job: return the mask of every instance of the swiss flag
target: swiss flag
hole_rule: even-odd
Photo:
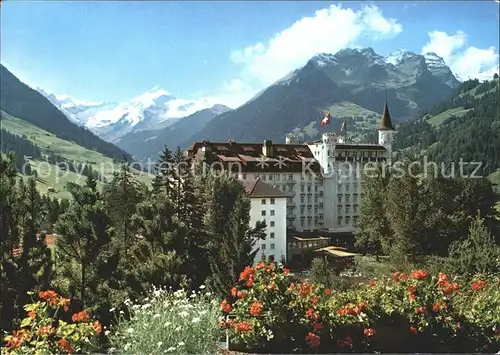
[[[323,126],[327,124],[329,124],[331,117],[331,116],[330,112],[328,112],[321,122],[322,127]]]

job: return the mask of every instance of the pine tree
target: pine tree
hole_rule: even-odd
[[[120,172],[116,174],[111,182],[105,185],[103,192],[107,209],[112,220],[113,225],[116,230],[116,245],[124,256],[126,258],[134,237],[135,232],[132,227],[131,223],[131,219],[135,212],[137,204],[142,201],[142,194],[143,188],[131,171],[128,164],[124,163],[121,167]],[[91,180],[95,183],[95,179]]]
[[[171,179],[174,172],[173,165],[173,159],[172,154],[166,144],[163,150],[160,155],[157,163],[155,169],[156,172],[155,177],[152,183],[153,191],[156,192],[162,190],[169,194],[170,194],[171,190]]]
[[[76,297],[85,306],[92,306],[103,302],[110,297],[105,287],[111,282],[109,272],[117,267],[111,262],[114,260],[111,245],[113,235],[110,221],[104,204],[98,191],[95,179],[91,176],[87,178],[85,186],[71,185],[69,188],[74,200],[67,211],[60,218],[56,225],[56,229],[59,235],[56,244],[56,249],[58,265],[62,277],[69,283],[69,292],[72,297]]]

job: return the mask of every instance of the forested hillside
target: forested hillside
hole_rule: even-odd
[[[404,124],[399,127],[395,139],[395,148],[399,150],[409,149],[424,152],[430,160],[438,162],[458,164],[461,158],[464,162],[482,162],[481,172],[485,177],[500,168],[500,142],[499,79],[481,83],[475,79],[463,83],[454,93],[450,99],[435,106],[422,118],[410,123]]]
[[[97,151],[108,157],[119,159],[131,160],[131,156],[124,151],[110,143],[106,142],[88,130],[73,123],[46,98],[41,94],[23,83],[11,73],[2,65],[0,65],[0,75],[1,79],[0,92],[0,109],[12,116],[17,117],[33,124],[55,135],[60,138],[77,144],[88,149]]]

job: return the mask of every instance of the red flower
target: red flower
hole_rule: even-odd
[[[73,314],[72,319],[73,322],[76,322],[88,320],[90,318],[88,313],[86,311],[83,311]]]
[[[232,309],[232,307],[230,303],[225,299],[221,302],[220,307],[220,309],[225,313],[230,313]]]
[[[405,273],[401,273],[399,277],[400,280],[405,281],[408,279],[408,275]]]
[[[28,317],[31,317],[29,318],[34,319],[36,317],[36,313],[35,311],[31,311],[27,313]]]
[[[441,303],[438,301],[434,303],[432,308],[433,308],[434,313],[435,312],[439,312],[441,309],[445,308],[445,305]]]
[[[51,326],[43,326],[38,329],[38,334],[42,336],[43,337],[47,336],[54,333],[55,332],[55,328]]]
[[[414,294],[416,291],[416,287],[414,286],[408,286],[408,291],[412,294]]]
[[[22,330],[15,330],[13,331],[11,336],[7,338],[7,347],[16,348],[20,347],[22,342],[24,338],[29,337],[29,331],[24,329],[20,329]]]
[[[40,299],[44,300],[45,301],[49,301],[57,297],[58,296],[56,292],[53,290],[49,290],[47,291],[40,291],[38,294]]]
[[[237,295],[237,291],[236,287],[233,287],[231,290],[231,295],[232,297],[236,297]]]
[[[370,337],[374,336],[376,332],[375,331],[375,330],[371,328],[368,328],[364,329],[364,335],[368,337]]]
[[[243,299],[245,296],[245,292],[243,291],[238,291],[237,294],[237,298],[239,299]]]
[[[411,333],[416,334],[418,333],[416,332],[418,332],[416,327],[412,326],[410,326],[409,329]]]
[[[261,314],[263,306],[262,303],[255,301],[251,306],[249,312],[252,316],[257,316]]]
[[[102,327],[100,322],[96,320],[92,325],[93,328],[97,335],[99,335],[102,331]]]
[[[246,266],[248,267],[245,267],[244,271],[241,272],[239,279],[239,281],[246,281],[255,274],[255,269],[251,268],[253,267]]]
[[[309,301],[310,302],[315,305],[316,304],[319,302],[319,298],[315,296],[314,296],[310,298]]]
[[[394,282],[398,282],[399,280],[400,273],[398,272],[394,272],[393,275],[393,280]]]
[[[306,296],[312,291],[312,287],[306,283],[301,283],[299,287],[299,296],[304,297]]]
[[[323,324],[317,322],[313,322],[312,325],[315,332],[317,332],[319,330],[323,329],[324,325],[323,327]]]
[[[311,332],[306,335],[305,339],[308,343],[310,347],[316,347],[320,345],[320,338],[319,336]]]
[[[264,268],[266,264],[264,262],[260,262],[254,267],[258,270]]]
[[[350,347],[352,344],[352,338],[350,336],[346,336],[343,340],[338,342],[338,344],[342,347]]]
[[[288,275],[290,271],[289,269],[285,268],[282,269],[284,275]]]
[[[327,287],[324,291],[325,296],[328,296],[326,297],[330,296],[331,292],[332,291],[328,288]]]
[[[418,314],[424,314],[426,312],[426,308],[424,307],[419,307],[415,309],[415,313]]]
[[[369,284],[370,287],[374,287],[376,283],[374,282],[376,281],[370,280],[368,284]]]
[[[58,345],[64,350],[68,353],[70,354],[74,352],[74,348],[73,347],[69,342],[69,341],[64,338],[63,338],[58,341]]]
[[[314,308],[309,308],[306,312],[306,318],[314,319],[315,320],[319,319],[320,314],[313,309]]]
[[[472,290],[477,291],[487,287],[488,286],[486,282],[482,280],[479,280],[471,284],[471,286]]]
[[[243,321],[244,322],[237,323],[235,326],[235,328],[236,332],[240,333],[249,332],[252,330],[252,325],[247,322]]]
[[[414,279],[421,280],[425,279],[427,276],[427,272],[423,270],[416,270],[411,273],[411,277]]]
[[[295,284],[293,283],[291,283],[288,289],[290,292],[294,291],[295,287]]]

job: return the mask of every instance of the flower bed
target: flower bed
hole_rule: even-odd
[[[444,274],[432,276],[421,270],[416,270],[409,275],[397,273],[390,279],[374,281],[348,292],[335,292],[320,285],[305,283],[294,284],[288,276],[288,270],[271,264],[260,263],[255,268],[247,267],[231,291],[231,299],[225,300],[220,305],[223,314],[232,314],[234,318],[220,323],[221,327],[229,331],[233,349],[255,352],[371,352],[375,351],[388,352],[499,351],[499,337],[498,339],[500,299],[498,291],[490,290],[486,283],[473,284],[472,289],[464,290]],[[466,301],[475,307],[464,307]],[[485,313],[487,304],[491,309]]]
[[[86,311],[77,312],[71,316],[71,322],[62,320],[70,318],[68,313],[71,300],[60,296],[55,292],[50,290],[38,292],[39,301],[25,306],[27,317],[23,319],[19,329],[14,331],[4,339],[5,345],[2,349],[2,353],[9,354],[34,354],[83,353],[95,351],[97,347],[97,341],[102,329],[99,320],[90,320],[90,314]]]

